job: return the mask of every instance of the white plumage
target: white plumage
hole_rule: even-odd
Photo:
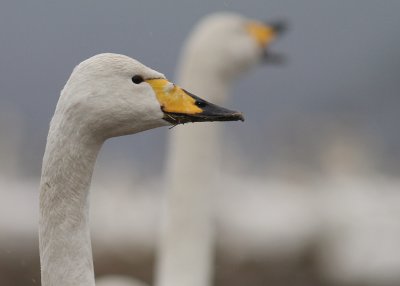
[[[40,207],[39,228],[40,256],[43,286],[94,286],[94,275],[89,224],[89,189],[93,170],[97,155],[105,140],[112,137],[130,134],[166,125],[173,119],[174,124],[182,122],[198,120],[197,116],[201,110],[201,121],[211,120],[242,119],[241,114],[214,106],[212,111],[206,110],[210,103],[202,102],[203,110],[196,106],[197,99],[178,87],[164,89],[171,86],[163,75],[126,56],[114,54],[101,54],[84,61],[75,68],[62,92],[53,117],[51,121],[43,163],[40,187]],[[179,121],[175,123],[177,117]]]
[[[208,124],[202,124],[195,132],[186,126],[174,129],[170,136],[166,171],[167,189],[166,202],[156,272],[156,286],[203,286],[210,285],[212,279],[214,252],[214,211],[215,193],[218,187],[223,188],[219,183],[219,166],[221,126],[212,126]],[[196,93],[206,94],[207,98],[219,103],[226,102],[232,85],[237,77],[260,61],[265,53],[266,44],[276,36],[272,28],[238,14],[225,12],[213,14],[205,18],[196,26],[185,44],[180,60],[178,71],[178,81]],[[255,37],[247,30],[250,26],[260,34],[262,39]]]

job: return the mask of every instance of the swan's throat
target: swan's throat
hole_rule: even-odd
[[[75,129],[64,126],[55,126],[56,123],[51,125],[43,162],[40,190],[40,221],[39,225],[40,253],[43,286],[70,286],[75,285],[85,286],[90,285],[94,286],[94,273],[89,228],[89,203],[88,199],[90,183],[96,158],[102,142],[95,140],[88,135],[84,135]]]

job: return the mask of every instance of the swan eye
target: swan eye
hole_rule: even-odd
[[[206,103],[201,101],[197,101],[196,100],[195,105],[201,108],[205,107],[206,105]]]
[[[132,77],[132,82],[136,84],[139,84],[143,82],[144,81],[143,77],[139,75],[136,75]]]

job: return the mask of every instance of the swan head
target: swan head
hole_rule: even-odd
[[[161,126],[182,124],[188,122],[211,121],[226,121],[243,120],[242,114],[238,112],[229,110],[212,104],[190,93],[170,82],[160,73],[127,56],[116,54],[107,53],[94,56],[80,63],[74,70],[61,93],[52,122],[56,121],[61,124],[65,124],[77,127],[77,132],[89,132],[105,138],[130,134]]]
[[[267,24],[259,21],[247,18],[235,13],[229,12],[219,12],[206,17],[196,26],[187,43],[185,50],[185,55],[183,61],[194,59],[195,63],[191,67],[198,66],[197,62],[202,62],[202,66],[207,66],[207,69],[217,72],[219,76],[229,77],[234,77],[258,63],[263,61],[278,62],[282,57],[269,51],[270,44],[285,30],[286,26],[285,22],[281,21]]]

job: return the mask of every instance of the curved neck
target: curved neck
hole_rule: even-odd
[[[203,63],[198,63],[196,58],[195,62],[192,58],[184,58],[180,66],[178,76],[178,83],[185,88],[207,100],[219,105],[224,104],[227,100],[233,78],[224,76],[223,74],[217,72],[212,68]]]
[[[95,286],[88,216],[89,206],[88,196],[90,183],[96,158],[103,141],[91,138],[88,132],[67,126],[63,120],[54,115],[48,137],[43,163],[40,190],[40,210],[39,233],[40,245],[41,277],[43,286],[51,286],[55,285],[62,286]]]

